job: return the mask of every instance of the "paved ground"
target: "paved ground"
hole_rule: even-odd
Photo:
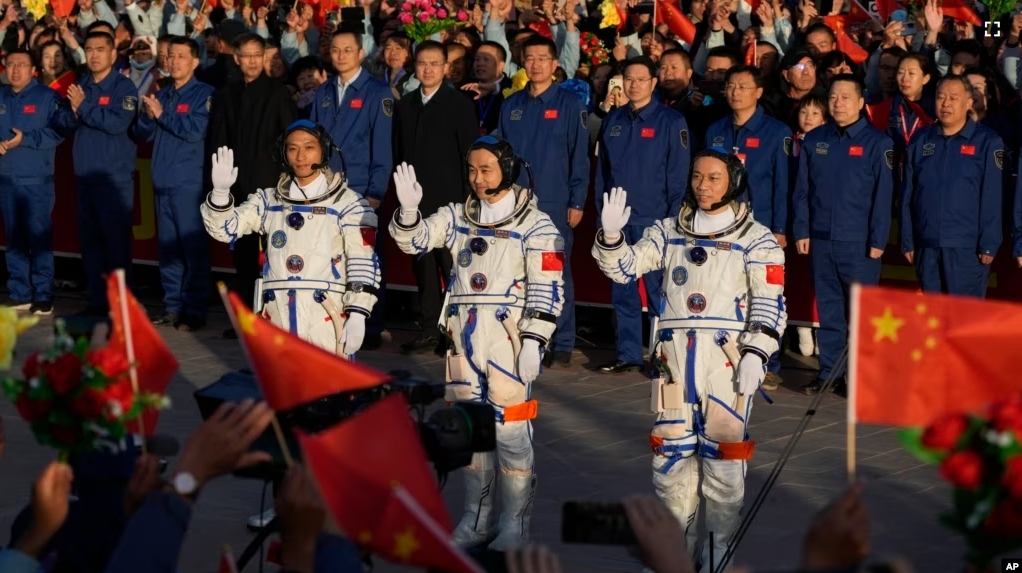
[[[533,536],[561,553],[567,571],[607,572],[639,570],[639,564],[618,547],[569,546],[559,543],[561,503],[572,500],[617,500],[630,492],[651,492],[648,435],[651,420],[647,382],[637,374],[607,377],[589,369],[614,357],[606,348],[576,351],[573,368],[547,371],[536,384],[535,394],[542,405],[535,432],[539,481]],[[961,543],[937,524],[937,515],[947,507],[950,493],[933,468],[919,463],[901,450],[892,429],[862,426],[858,431],[859,475],[867,481],[867,498],[873,518],[873,555],[878,559],[897,553],[909,559],[919,571],[953,571],[964,549]],[[802,538],[810,518],[845,486],[845,401],[829,396],[819,409],[747,535],[736,561],[765,570],[795,569]],[[210,328],[193,334],[162,331],[183,366],[169,391],[175,407],[161,417],[160,430],[184,440],[201,421],[191,393],[245,364],[237,342],[219,337],[227,322],[223,309],[212,313]],[[227,477],[209,486],[200,500],[181,561],[181,572],[214,571],[220,544],[227,542],[239,553],[252,537],[244,527],[245,519],[259,508],[261,484]],[[750,428],[758,450],[747,477],[747,504],[756,496],[811,400],[793,391],[814,376],[812,361],[790,354],[785,358],[784,386],[773,394],[773,406],[758,400]],[[27,498],[31,481],[54,453],[36,445],[12,406],[5,399],[0,406],[8,431],[8,446],[0,466],[0,544],[6,542],[8,528]],[[397,345],[412,335],[392,328],[395,340],[378,352],[364,352],[361,360],[378,367],[442,376],[442,362],[434,356],[409,358],[396,353]],[[23,338],[17,352],[23,357],[48,343],[52,326],[46,320]],[[455,522],[461,512],[461,482],[455,474],[444,493]],[[85,306],[74,296],[58,299],[58,312],[71,313]],[[385,572],[407,571],[381,562],[375,570]]]

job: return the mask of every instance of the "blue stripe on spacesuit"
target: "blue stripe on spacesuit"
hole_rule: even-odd
[[[627,278],[630,282],[634,282],[636,279],[635,273],[628,270],[630,269],[634,269],[634,252],[631,252],[631,257],[628,257],[628,265],[625,264],[625,256],[618,260],[618,270],[620,274]],[[630,251],[631,247],[629,247]]]
[[[739,321],[744,321],[743,314],[741,308],[741,298],[739,297],[734,298],[735,304],[736,319]]]
[[[457,232],[468,235],[472,235],[484,237],[510,238],[518,240],[522,240],[522,235],[515,231],[509,231],[490,229],[471,229],[467,227],[456,226]]]
[[[294,335],[298,335],[297,320],[296,297],[296,291],[293,289],[288,290],[288,302],[289,324],[289,332]]]
[[[696,336],[696,330],[690,330],[687,334],[688,340],[686,350],[685,382],[686,384],[686,402],[696,404],[699,402],[696,390],[695,379]]]
[[[694,246],[698,246],[706,248],[716,249],[720,244],[730,244],[730,251],[745,252],[747,249],[739,244],[725,241],[717,241],[705,239],[699,239],[691,240],[683,238],[672,238],[668,240],[668,244],[685,246],[690,244]]]
[[[725,403],[715,396],[709,394],[709,399],[717,403],[733,416],[740,421],[744,423],[745,421],[741,416]]]
[[[474,362],[473,357],[474,352],[471,337],[475,330],[477,325],[477,309],[474,308],[469,310],[469,315],[466,321],[466,325],[462,333],[462,342],[465,352],[467,361],[472,369],[478,376],[481,395],[480,400],[487,401],[486,380],[485,373],[480,370]]]
[[[488,360],[487,363],[497,370],[523,385],[525,385],[519,377],[503,368],[496,363],[491,360]]]

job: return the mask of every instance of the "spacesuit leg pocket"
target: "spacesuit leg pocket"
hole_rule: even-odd
[[[494,404],[505,407],[520,404],[529,399],[528,386],[524,383],[509,369],[504,368],[491,360],[486,363],[487,396]]]
[[[448,350],[446,358],[446,379],[445,400],[449,402],[470,401],[474,398],[473,385],[472,380],[478,377],[469,363],[466,356],[461,354],[455,354]]]

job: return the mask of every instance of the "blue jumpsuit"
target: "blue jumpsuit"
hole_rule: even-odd
[[[615,187],[623,187],[628,193],[628,203],[632,210],[630,219],[622,232],[629,244],[638,243],[646,229],[656,222],[679,214],[689,180],[690,144],[687,122],[682,114],[655,100],[635,112],[628,106],[615,109],[604,119],[599,140],[599,152],[594,191],[598,221],[603,208],[603,195]],[[611,282],[611,295],[616,315],[618,360],[631,364],[643,364],[641,320],[641,302],[635,285]],[[659,316],[661,311],[662,270],[655,270],[643,276],[650,316]]]
[[[137,158],[136,144],[129,136],[130,127],[135,118],[138,104],[137,89],[128,77],[112,71],[97,84],[89,73],[76,82],[84,91],[85,97],[76,114],[66,103],[58,109],[54,124],[60,129],[74,132],[73,156],[77,191],[78,225],[87,285],[87,300],[90,311],[103,312],[107,310],[106,285],[103,276],[116,269],[124,269],[130,276],[134,189],[134,175]]]
[[[9,84],[0,88],[0,139],[9,139],[14,136],[12,129],[19,129],[24,134],[21,143],[0,157],[0,208],[6,233],[6,258],[9,277],[7,284],[10,299],[17,303],[37,303],[52,304],[53,295],[54,261],[52,246],[52,211],[55,203],[54,174],[54,161],[55,149],[63,140],[49,125],[58,107],[58,96],[52,89],[38,84],[33,78],[21,92],[15,93]]]
[[[209,239],[198,208],[204,200],[205,142],[213,91],[212,87],[193,78],[180,88],[170,85],[157,92],[156,96],[162,107],[162,115],[156,120],[141,112],[135,130],[141,140],[155,141],[152,160],[152,175],[156,202],[161,282],[164,290],[164,305],[166,313],[199,318],[205,318],[211,268]]]
[[[900,219],[901,253],[913,252],[916,271],[923,290],[981,297],[985,296],[990,267],[981,263],[979,255],[995,256],[1002,240],[1002,207],[1004,143],[994,131],[969,119],[960,133],[945,138],[939,124],[924,127],[913,138],[907,150],[904,184],[901,192]]]
[[[535,178],[533,190],[538,198],[539,209],[548,215],[565,241],[563,279],[564,303],[562,313],[557,317],[556,332],[548,349],[553,352],[572,352],[575,342],[575,305],[574,288],[570,263],[573,243],[573,232],[567,221],[567,209],[584,210],[588,191],[590,168],[588,133],[586,129],[587,114],[584,101],[572,93],[552,85],[537,97],[531,96],[528,85],[524,89],[511,95],[502,104],[497,128],[493,134],[508,141],[518,156],[531,165]],[[531,186],[524,168],[518,182],[525,187]]]
[[[871,126],[864,117],[843,129],[830,122],[809,132],[802,143],[793,201],[795,219],[793,229],[795,241],[810,239],[809,251],[819,314],[820,378],[826,380],[834,369],[839,369],[835,376],[843,376],[845,368],[836,363],[847,343],[849,288],[854,281],[868,286],[878,284],[880,276],[881,259],[869,257],[871,248],[884,249],[889,236],[894,180],[894,155],[892,139]]]

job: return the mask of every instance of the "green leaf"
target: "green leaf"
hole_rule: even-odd
[[[923,433],[923,428],[906,428],[899,430],[898,435],[900,441],[907,451],[922,462],[930,464],[936,464],[941,462],[946,457],[945,453],[934,451],[923,446],[921,442],[921,437]]]

